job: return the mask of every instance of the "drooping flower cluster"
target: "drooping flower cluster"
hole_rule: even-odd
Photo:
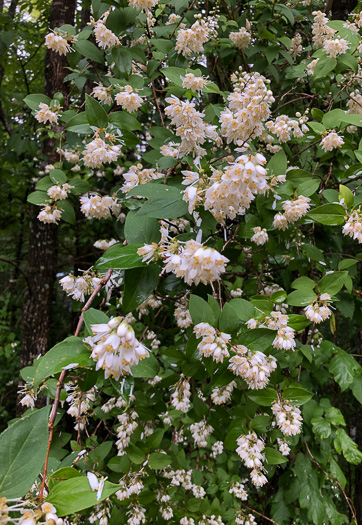
[[[117,94],[115,98],[117,104],[130,113],[137,111],[143,102],[143,98],[139,95],[137,89],[133,88],[129,85],[121,87],[121,91]]]
[[[310,198],[300,195],[297,199],[285,201],[283,203],[284,214],[280,213],[276,214],[273,221],[273,226],[278,229],[284,230],[291,224],[292,224],[307,214],[310,208]]]
[[[359,209],[352,212],[348,219],[343,227],[342,232],[343,234],[352,238],[356,240],[360,243],[362,243],[362,215]]]
[[[194,328],[194,332],[197,338],[202,338],[202,340],[197,347],[203,357],[212,357],[215,362],[223,362],[224,358],[230,357],[227,347],[227,345],[231,337],[230,335],[222,332],[217,332],[216,329],[207,323],[199,323]]]
[[[85,426],[85,420],[86,414],[90,407],[90,403],[95,401],[96,397],[96,388],[94,387],[90,390],[86,392],[81,391],[78,387],[69,383],[64,386],[68,395],[65,401],[71,406],[67,411],[68,414],[77,420],[75,426],[75,430],[81,429],[83,430]]]
[[[208,436],[212,433],[214,429],[211,425],[207,424],[207,422],[204,418],[202,421],[193,423],[190,427],[190,430],[192,434],[192,437],[198,447],[207,447],[207,442]]]
[[[128,525],[141,525],[141,524],[146,522],[146,513],[145,515],[146,510],[137,503],[132,503],[128,511],[127,512],[128,517],[127,521]]]
[[[291,436],[299,434],[301,430],[302,422],[302,418],[300,409],[289,404],[285,401],[275,401],[272,406],[272,411],[276,418],[277,424],[279,428],[284,435]]]
[[[195,109],[195,104],[188,101],[183,102],[173,94],[171,97],[166,98],[166,102],[170,105],[165,108],[165,113],[171,120],[171,124],[176,126],[176,135],[181,138],[181,143],[179,147],[179,155],[184,156],[191,152],[198,156],[202,156],[206,154],[206,150],[200,146],[208,139],[214,141],[219,142],[219,137],[216,130],[216,126],[209,125],[204,122],[202,118],[206,115],[200,112]]]
[[[264,228],[258,227],[254,227],[253,230],[254,234],[251,238],[250,240],[258,245],[263,245],[268,241],[268,237],[267,230]]]
[[[275,100],[271,91],[267,89],[268,80],[263,76],[256,72],[252,73],[248,73],[240,71],[236,74],[231,75],[231,79],[234,86],[234,90],[228,97],[229,107],[222,111],[220,115],[221,129],[221,134],[226,137],[228,143],[233,142],[239,145],[245,144],[250,139],[261,135],[264,131],[263,123],[270,117],[270,106]]]
[[[251,41],[251,36],[250,32],[248,32],[246,28],[242,27],[241,27],[238,32],[232,32],[228,35],[230,39],[237,48],[242,50],[246,48],[247,48]]]
[[[95,22],[92,18],[89,25],[94,25],[94,34],[96,41],[97,45],[102,49],[107,49],[111,47],[120,45],[120,40],[111,30],[107,28],[105,24],[109,14],[109,11],[106,11],[100,19]]]
[[[225,272],[226,265],[229,261],[226,257],[222,256],[217,250],[203,245],[193,240],[186,242],[184,246],[176,253],[170,254],[165,260],[165,271],[174,273],[178,277],[182,277],[188,285],[201,283],[206,284],[219,279],[220,275]]]
[[[233,381],[228,384],[224,386],[217,388],[213,388],[211,395],[212,402],[216,405],[221,405],[226,403],[231,400],[231,396],[233,391],[236,386],[236,383],[237,382]]]
[[[186,29],[180,29],[177,34],[176,46],[175,47],[176,51],[180,54],[181,52],[184,57],[187,57],[191,55],[191,53],[202,53],[204,50],[203,46],[210,38],[209,34],[210,32],[209,27],[206,21],[202,19],[198,19],[190,28]]]
[[[324,293],[320,295],[320,297],[315,299],[313,303],[304,308],[305,316],[311,321],[318,324],[327,319],[331,316],[332,312],[329,307],[331,301],[331,297],[328,293]]]
[[[104,218],[106,219],[111,217],[111,211],[117,218],[120,214],[121,206],[116,199],[108,195],[106,196],[102,196],[95,194],[91,193],[80,196],[81,210],[87,219],[91,219],[95,218],[99,219]]]
[[[212,515],[210,516],[203,515],[201,520],[198,521],[198,525],[224,525],[221,516]]]
[[[304,118],[302,117],[298,120],[292,119],[286,115],[280,115],[273,121],[269,121],[265,124],[269,131],[277,136],[280,143],[283,143],[291,140],[292,134],[296,138],[302,137],[304,132],[308,131],[307,127],[304,123]]]
[[[63,210],[58,208],[55,206],[46,205],[39,213],[37,217],[40,221],[45,223],[52,224],[56,224],[60,221],[62,213]]]
[[[175,389],[171,396],[171,403],[173,407],[177,410],[179,410],[184,413],[187,413],[190,407],[190,400],[191,394],[189,381],[188,381],[181,377],[180,381],[175,385]]]
[[[291,40],[290,54],[294,57],[300,54],[303,50],[302,42],[302,38],[300,34],[298,33],[296,33],[294,37]]]
[[[196,77],[193,73],[188,73],[184,76],[186,77],[181,77],[182,83],[182,87],[186,88],[184,89],[189,89],[194,92],[200,92],[206,86],[208,81],[205,77],[201,76]]]
[[[130,474],[130,478],[128,483],[124,479],[119,481],[119,484],[123,487],[118,491],[116,492],[116,496],[119,501],[122,501],[129,498],[133,495],[138,495],[144,487],[143,483],[139,476]]]
[[[329,27],[327,24],[329,20],[325,14],[320,11],[314,11],[312,13],[314,17],[312,28],[313,42],[318,48],[322,47],[325,41],[333,36],[335,32],[335,30]]]
[[[61,55],[66,55],[71,49],[70,44],[69,46],[68,40],[71,42],[75,42],[77,37],[73,36],[69,37],[67,36],[69,35],[51,32],[45,36],[45,46],[49,49],[56,52]],[[63,38],[66,36],[67,38]]]
[[[129,0],[129,5],[134,8],[138,10],[142,9],[142,10],[146,12],[146,13],[155,6],[157,5],[159,0]]]
[[[323,138],[321,142],[321,146],[324,151],[326,152],[331,151],[336,148],[340,147],[344,144],[344,140],[335,132],[331,132]]]
[[[115,317],[106,324],[97,324],[90,326],[94,335],[87,338],[86,342],[91,345],[92,349],[91,357],[96,361],[96,370],[103,369],[105,374],[105,378],[113,377],[117,380],[122,376],[132,373],[130,367],[138,364],[139,360],[149,357],[149,353],[146,347],[137,340],[133,329],[123,317]]]
[[[180,328],[185,329],[192,325],[192,321],[188,307],[189,303],[188,298],[184,297],[179,300],[179,301],[175,302],[175,308],[174,315],[177,324]]]
[[[291,449],[290,448],[288,444],[284,438],[278,438],[277,441],[279,450],[282,455],[287,456],[289,455]]]
[[[112,239],[108,241],[104,239],[98,239],[93,245],[94,247],[99,249],[105,251],[113,245],[117,243],[118,242],[114,239]]]
[[[123,456],[126,452],[125,450],[129,445],[132,433],[135,431],[138,426],[136,420],[138,416],[137,412],[133,411],[129,413],[125,412],[117,417],[120,425],[117,429],[117,440],[116,444],[118,452],[117,453],[118,456]]]
[[[242,510],[241,510],[236,513],[235,519],[235,523],[238,525],[255,525],[257,524],[256,520],[252,514],[250,513],[248,514]]]
[[[295,332],[293,328],[287,326],[288,322],[288,316],[283,314],[279,311],[271,311],[270,317],[266,317],[265,322],[268,328],[272,330],[277,330],[277,335],[272,344],[276,348],[285,350],[294,349],[296,345],[295,339]]]
[[[267,356],[259,351],[252,351],[243,345],[238,345],[232,348],[236,351],[236,355],[230,358],[230,363],[228,368],[236,375],[242,377],[247,383],[250,389],[263,389],[268,384],[270,375],[277,368],[276,359],[273,355]]]
[[[216,458],[218,455],[222,454],[224,449],[224,445],[222,441],[217,441],[212,445],[211,450],[211,456],[212,458]]]
[[[62,200],[66,199],[68,195],[72,188],[68,183],[66,183],[61,185],[59,184],[50,187],[47,191],[48,196],[54,201]]]
[[[243,484],[239,482],[234,482],[230,484],[229,493],[235,495],[235,496],[243,501],[246,501],[248,497],[244,484]]]
[[[112,104],[112,97],[111,95],[112,87],[106,87],[101,83],[100,83],[93,88],[92,95],[101,102],[108,105]]]
[[[325,40],[323,44],[323,47],[329,57],[333,58],[337,58],[338,55],[344,54],[348,51],[349,45],[348,41],[339,37],[336,37],[338,38]]]
[[[48,121],[50,124],[57,123],[60,108],[59,106],[55,106],[51,108],[48,104],[44,103],[40,103],[39,106],[40,109],[36,111],[35,116],[36,120],[40,123],[44,123],[45,125]]]
[[[269,188],[267,181],[267,170],[263,167],[266,162],[265,156],[259,154],[241,155],[232,163],[227,166],[219,179],[212,184],[206,191],[204,205],[205,209],[210,211],[218,222],[223,223],[226,218],[234,219],[238,215],[243,215],[257,194],[264,194]]]
[[[127,172],[122,174],[125,181],[120,190],[125,193],[129,192],[133,188],[141,184],[145,184],[150,181],[159,179],[164,177],[164,174],[155,170],[154,168],[146,169],[143,168],[142,164],[132,165]]]
[[[100,168],[104,163],[108,163],[115,162],[121,153],[121,149],[120,145],[116,145],[107,143],[99,137],[97,137],[86,145],[85,149],[82,153],[84,157],[83,161],[86,167],[95,168]],[[105,138],[112,138],[108,133]]]
[[[84,302],[85,298],[85,295],[90,295],[98,285],[101,280],[101,278],[91,274],[85,273],[81,276],[68,275],[62,278],[59,282],[65,292],[75,300],[79,301]]]
[[[243,460],[246,467],[253,469],[250,475],[253,483],[256,487],[262,486],[267,482],[267,478],[263,474],[261,470],[262,469],[265,458],[263,451],[265,447],[265,443],[259,438],[255,432],[252,432],[246,435],[241,435],[237,440],[238,447],[236,451],[239,456]]]

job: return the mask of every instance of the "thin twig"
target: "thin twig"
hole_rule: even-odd
[[[67,370],[62,370],[57,384],[57,388],[53,405],[48,425],[49,433],[48,444],[42,477],[42,482],[39,497],[39,505],[42,505],[48,463],[49,455],[53,437],[54,427],[54,423],[56,416],[62,387]],[[84,311],[88,310],[94,299],[101,289],[109,280],[113,270],[109,269],[105,277],[100,282],[91,295],[82,310],[74,336],[78,336],[83,324],[83,315]]]
[[[349,508],[352,515],[352,519],[357,523],[357,519],[356,515],[355,510],[344,490],[343,488],[337,479],[326,472],[314,457],[311,452],[309,448],[305,438],[304,437],[304,442],[307,450],[309,454],[313,460],[319,468],[325,475],[336,483],[340,489],[347,503]]]
[[[276,525],[280,525],[277,522],[270,518],[269,518],[261,513],[253,509],[244,503],[243,504],[244,508],[245,507],[254,513],[264,518],[264,519],[273,523]]]

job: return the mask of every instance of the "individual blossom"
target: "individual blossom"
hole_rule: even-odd
[[[206,86],[208,81],[205,77],[201,76],[196,76],[192,73],[188,73],[184,76],[186,77],[181,77],[182,83],[182,87],[186,89],[189,89],[194,92],[200,92]]]
[[[110,241],[99,239],[101,240],[98,240],[92,245],[96,248],[105,251],[113,245],[117,243],[117,240],[113,239],[109,240]]]
[[[331,316],[332,312],[329,307],[331,301],[331,297],[328,293],[324,293],[314,300],[313,304],[309,305],[304,308],[305,316],[311,321],[318,324],[327,319]]]
[[[221,405],[226,403],[230,401],[231,397],[233,391],[236,386],[236,383],[237,382],[233,381],[228,384],[224,386],[220,387],[213,388],[212,391],[211,396],[212,402],[216,405]]]
[[[121,91],[115,96],[116,103],[124,109],[130,113],[137,111],[143,102],[143,98],[138,95],[138,91],[136,88],[132,88],[129,84],[125,86],[121,87]]]
[[[295,222],[307,214],[310,208],[310,198],[300,195],[297,199],[293,200],[284,201],[282,206],[288,223],[293,223]]]
[[[329,39],[324,41],[323,46],[324,49],[329,57],[333,58],[337,58],[338,55],[344,54],[348,51],[349,45],[348,41],[339,37],[335,38],[337,39]]]
[[[248,497],[247,493],[243,484],[239,482],[234,482],[230,484],[229,493],[235,495],[235,496],[243,501],[246,501]]]
[[[352,238],[362,244],[362,215],[360,209],[359,209],[352,212],[352,213],[348,218],[342,230],[343,234]]]
[[[207,423],[205,419],[201,420],[203,421],[193,423],[190,427],[190,430],[192,434],[192,437],[198,447],[207,447],[207,442],[208,436],[214,431],[213,427]]]
[[[253,230],[254,234],[251,238],[250,240],[258,245],[264,245],[268,240],[268,236],[267,232],[265,228],[258,227],[254,227]]]
[[[335,132],[331,132],[323,138],[321,142],[321,146],[322,148],[325,152],[332,151],[333,149],[341,147],[344,143],[344,140]]]
[[[197,347],[203,357],[212,357],[215,362],[223,362],[224,358],[230,357],[227,347],[228,342],[231,338],[231,335],[216,331],[217,330],[207,323],[199,323],[194,328],[194,332],[197,338],[202,338],[202,340]]]
[[[60,108],[57,106],[56,108],[50,108],[47,104],[43,103],[40,103],[39,106],[40,109],[36,111],[35,116],[36,120],[40,123],[44,123],[45,124],[48,122],[52,124],[57,122],[59,110]],[[53,112],[53,109],[57,110]]]
[[[92,95],[98,100],[103,103],[108,105],[112,104],[112,98],[111,93],[112,87],[106,87],[102,84],[100,83],[93,88]]]
[[[277,366],[275,357],[271,355],[267,356],[261,352],[257,351],[252,351],[243,345],[238,345],[232,349],[235,349],[236,355],[230,358],[230,363],[228,368],[236,375],[242,377],[247,383],[250,389],[263,389],[268,384],[271,373],[275,370]]]
[[[132,433],[135,431],[138,426],[136,420],[138,417],[138,413],[134,411],[129,412],[125,412],[117,417],[119,424],[117,428],[117,437],[118,439],[116,443],[117,449],[118,450],[117,455],[122,456],[126,453],[126,449],[129,445]]]
[[[97,324],[91,325],[93,336],[87,339],[87,343],[91,345],[92,349],[91,357],[96,361],[96,370],[103,369],[106,379],[111,376],[117,380],[122,376],[132,373],[130,367],[138,364],[139,360],[149,357],[148,349],[136,339],[134,331],[124,318],[120,317],[112,318],[107,324]]]
[[[40,212],[37,217],[41,222],[51,224],[58,224],[61,218],[62,212],[63,210],[58,208],[55,206],[46,205]]]
[[[95,168],[100,168],[104,163],[108,163],[115,162],[121,153],[120,145],[116,145],[107,143],[99,137],[97,137],[86,145],[85,149],[82,153],[84,157],[83,161],[86,167]]]
[[[66,55],[71,49],[70,45],[68,44],[68,40],[58,33],[51,32],[46,35],[45,40],[45,46],[49,49],[56,52],[61,55]],[[71,41],[75,41],[76,37],[71,37]]]
[[[246,48],[247,48],[251,41],[251,34],[243,27],[241,27],[238,32],[232,32],[229,34],[229,38],[237,48],[242,50]]]
[[[188,285],[201,283],[206,284],[219,279],[221,274],[225,272],[226,265],[229,261],[226,257],[222,256],[217,250],[203,245],[191,239],[185,243],[179,254],[172,254],[167,257],[165,261],[165,272],[174,272],[177,277],[182,277]]]
[[[194,102],[182,101],[173,95],[165,100],[169,104],[165,109],[165,113],[171,120],[171,125],[176,126],[176,135],[181,138],[181,143],[179,147],[179,156],[181,157],[192,152],[198,156],[205,156],[206,150],[200,146],[205,143],[207,139],[219,143],[219,137],[216,130],[217,127],[207,124],[202,118],[206,115],[196,110]]]
[[[289,404],[285,401],[278,400],[273,403],[272,408],[273,413],[276,418],[277,424],[279,428],[283,434],[289,436],[293,436],[299,434],[301,430],[302,422],[302,418],[300,409]]]
[[[187,413],[190,407],[190,400],[191,394],[189,381],[186,380],[182,377],[178,383],[174,387],[175,389],[171,396],[171,403],[173,407],[177,410],[179,410],[184,413]]]
[[[62,200],[66,199],[68,195],[71,190],[71,186],[67,183],[60,185],[60,184],[52,186],[47,190],[47,193],[50,198],[55,201]]]

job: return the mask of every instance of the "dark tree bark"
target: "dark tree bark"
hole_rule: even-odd
[[[333,20],[347,20],[349,15],[358,4],[358,0],[327,0],[325,10],[327,16],[332,15],[329,17]]]
[[[44,224],[37,219],[39,208],[31,205],[31,213],[27,269],[27,276],[29,285],[24,300],[22,326],[22,334],[20,367],[31,365],[33,361],[39,354],[43,354],[49,349],[49,331],[51,320],[51,313],[52,295],[55,276],[56,236],[57,229],[56,225]],[[55,92],[62,92],[65,100],[63,108],[67,108],[69,96],[69,85],[64,83],[64,79],[67,74],[67,58],[51,51],[47,50],[45,61],[45,94],[52,97]],[[49,23],[50,30],[63,25],[74,23],[75,5],[75,0],[53,0],[51,8]],[[54,163],[60,158],[56,150],[56,141],[52,139],[44,140],[43,154],[47,159],[47,163]],[[61,131],[62,127],[57,127],[56,131]]]

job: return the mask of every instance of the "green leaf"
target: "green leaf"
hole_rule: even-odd
[[[318,289],[321,294],[328,293],[332,296],[339,292],[345,283],[348,276],[348,272],[344,271],[337,271],[327,275],[320,280],[318,284]]]
[[[291,287],[295,289],[302,289],[307,288],[314,289],[315,285],[315,282],[311,279],[307,277],[303,276],[303,277],[298,278],[291,283]]]
[[[220,315],[219,323],[219,327],[221,331],[228,333],[232,333],[236,331],[240,326],[242,321],[247,321],[254,316],[255,309],[253,305],[249,302],[243,299],[235,298],[225,304]]]
[[[344,111],[340,109],[333,109],[324,115],[322,122],[325,126],[328,129],[332,129],[337,127],[340,123],[345,115]]]
[[[49,106],[51,102],[51,99],[45,95],[39,94],[32,94],[27,96],[23,99],[27,106],[31,108],[33,110],[40,110],[39,105],[40,103],[44,103],[48,105]]]
[[[315,79],[327,76],[337,65],[337,60],[333,58],[327,57],[323,58],[320,58],[320,59],[315,66],[314,73],[314,77]]]
[[[269,426],[271,422],[271,420],[270,416],[262,415],[253,418],[250,423],[250,428],[259,434],[267,432]]]
[[[33,412],[29,415],[21,417],[8,427],[0,436],[0,495],[9,499],[23,497],[29,491],[42,469],[45,460],[48,438],[48,420],[50,407],[49,406]]]
[[[171,464],[172,458],[166,454],[155,452],[150,454],[148,462],[150,468],[154,469],[158,469],[163,468]]]
[[[314,209],[308,212],[307,216],[316,222],[326,225],[340,225],[344,223],[345,209],[342,205],[338,204],[325,204]]]
[[[358,375],[360,376],[355,376],[352,383],[350,387],[354,396],[358,400],[361,405],[362,403],[362,375]]]
[[[87,58],[97,63],[104,64],[104,53],[94,44],[88,40],[81,39],[83,40],[79,40],[73,44],[74,49],[82,55]]]
[[[319,438],[324,439],[328,438],[330,436],[331,432],[331,427],[330,423],[325,420],[324,418],[320,417],[316,417],[311,420],[313,431]]]
[[[268,163],[267,166],[268,170],[273,173],[274,176],[281,175],[285,174],[287,167],[287,158],[285,153],[283,149],[282,148],[279,152],[274,155]]]
[[[263,352],[271,345],[274,340],[276,336],[276,331],[263,328],[257,328],[249,330],[241,335],[239,342],[244,345],[248,348],[253,351],[259,351]]]
[[[337,452],[342,452],[345,458],[349,463],[357,465],[361,463],[362,459],[362,452],[358,450],[358,446],[347,434],[344,429],[337,429],[335,438],[334,439],[334,445]]]
[[[109,497],[122,487],[121,486],[105,481],[101,497],[97,501],[97,491],[92,491],[86,476],[81,477],[75,477],[56,484],[47,497],[46,501],[54,505],[57,510],[57,515],[61,517],[78,512],[87,508],[96,506],[100,502]]]
[[[63,171],[59,169],[54,169],[49,172],[49,176],[53,183],[56,184],[63,184],[67,181],[67,177]]]
[[[93,133],[92,129],[89,124],[88,121],[86,112],[85,111],[83,112],[78,114],[71,118],[67,123],[66,127],[67,131],[70,131],[74,133],[81,134],[89,134]]]
[[[259,390],[252,390],[247,393],[248,398],[249,398],[256,403],[262,406],[271,406],[273,403],[278,398],[276,390],[270,387],[266,387],[266,388]]]
[[[131,444],[127,449],[127,455],[130,460],[135,464],[139,464],[143,463],[146,457],[146,454],[144,450],[138,447],[133,444]]]
[[[349,208],[353,206],[354,200],[354,196],[352,192],[347,186],[341,185],[339,187],[339,200],[342,201],[342,198],[347,207]]]
[[[125,272],[124,285],[124,292],[122,304],[125,314],[133,310],[149,297],[150,294],[157,288],[160,278],[160,268],[156,265],[150,265],[140,268],[129,269]]]
[[[60,200],[62,201],[57,201],[57,206],[58,208],[63,210],[62,212],[61,219],[71,224],[75,224],[76,220],[75,213],[73,206],[69,200]]]
[[[105,129],[108,125],[108,116],[106,112],[102,106],[98,101],[86,94],[86,106],[85,104],[87,120],[90,126],[94,126],[98,128]]]
[[[265,455],[267,462],[272,465],[280,464],[285,463],[289,460],[284,456],[277,450],[273,448],[267,447],[265,447],[263,451]]]
[[[124,229],[124,234],[128,244],[141,243],[150,244],[154,242],[158,243],[160,239],[159,223],[158,223],[157,219],[137,215],[137,211],[132,210],[127,213]]]
[[[110,247],[98,261],[96,262],[95,269],[99,271],[104,271],[111,268],[115,270],[135,268],[145,266],[145,264],[137,253],[137,250],[144,245],[142,244],[135,244],[125,245],[117,244]]]
[[[164,75],[172,82],[176,85],[180,87],[182,87],[182,82],[181,77],[184,77],[186,74],[186,69],[184,69],[176,67],[165,67],[163,68],[162,69],[162,74]]]
[[[141,125],[135,116],[130,114],[125,111],[114,111],[109,116],[109,122],[117,126],[122,130],[122,129],[130,131],[141,130]]]
[[[313,393],[312,393],[305,389],[298,383],[294,383],[284,390],[283,391],[283,398],[288,401],[289,401],[294,405],[300,406],[306,403],[313,397]]]
[[[137,216],[146,216],[161,219],[169,219],[181,217],[188,212],[188,207],[186,202],[182,200],[182,195],[179,189],[175,187],[153,182],[150,182],[145,184],[137,186],[130,190],[127,195],[130,196],[136,195],[148,198],[148,202],[144,204],[137,213]]]
[[[312,180],[306,181],[299,185],[298,186],[296,190],[296,195],[299,196],[304,195],[302,196],[309,197],[315,193],[318,189],[321,182],[319,178],[318,180]]]
[[[150,351],[149,357],[142,360],[135,366],[131,366],[131,373],[134,377],[149,378],[154,378],[157,374],[159,370],[159,366],[157,361],[153,354]]]
[[[310,521],[316,525],[324,525],[325,521],[325,505],[321,495],[318,481],[318,477],[314,471],[313,471],[303,479],[299,479],[300,485],[299,501],[302,508],[307,509],[307,514]]]
[[[290,293],[287,298],[287,304],[293,306],[305,306],[313,302],[313,300],[317,297],[311,288],[300,288]]]
[[[111,52],[112,58],[120,72],[127,75],[131,74],[132,68],[132,52],[126,47],[122,47],[120,46],[116,48],[114,47]]]
[[[31,193],[30,193],[27,198],[27,202],[34,204],[38,206],[43,206],[50,203],[50,199],[48,195],[45,191],[36,191]]]
[[[99,310],[93,308],[89,308],[89,309],[83,312],[83,318],[89,335],[93,335],[93,333],[91,327],[94,324],[105,324],[109,322],[110,318],[103,312]]]
[[[208,323],[213,326],[215,323],[215,316],[212,308],[207,302],[197,295],[191,294],[189,304],[189,311],[194,325],[204,322]]]
[[[70,336],[50,349],[44,356],[40,358],[35,374],[34,381],[34,386],[37,387],[42,380],[50,376],[58,373],[62,371],[64,367],[73,364],[72,368],[83,367],[93,367],[94,362],[90,357],[90,352],[89,350],[79,337]]]
[[[330,362],[329,366],[329,370],[332,374],[335,380],[340,386],[342,392],[348,388],[353,382],[355,376],[359,375],[361,371],[361,367],[353,357],[346,352],[339,348],[338,348],[336,354]]]

